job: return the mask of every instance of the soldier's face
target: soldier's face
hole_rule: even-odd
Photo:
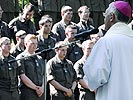
[[[93,46],[93,44],[88,44],[90,43],[86,44],[86,46],[84,48],[84,55],[86,55],[88,57],[90,53]]]
[[[73,41],[74,39],[75,34],[77,34],[77,29],[69,29],[66,35],[66,37],[70,40],[68,41]]]
[[[28,12],[30,11],[24,10],[23,13],[23,17],[25,20],[29,20],[33,17],[34,13],[34,11]]]
[[[27,35],[22,35],[24,36],[19,37],[19,41],[18,42],[22,45],[24,45],[24,39],[26,36]]]
[[[71,11],[67,11],[67,12],[63,14],[63,16],[64,20],[71,21],[72,20],[73,12]]]
[[[10,52],[11,46],[11,44],[9,40],[5,40],[1,45],[1,47],[2,51],[6,54]]]
[[[2,16],[3,11],[0,5],[0,18],[1,20]]]
[[[66,55],[67,51],[67,47],[61,47],[63,48],[59,48],[57,51],[57,55],[58,53],[59,58],[64,59]]]
[[[26,49],[28,49],[28,50],[31,54],[35,52],[37,47],[37,39],[33,39],[29,40],[26,44]]]
[[[90,13],[89,9],[84,9],[80,15],[80,18],[87,21],[89,18]]]
[[[43,33],[48,34],[51,32],[52,23],[49,22],[45,23],[42,27]]]

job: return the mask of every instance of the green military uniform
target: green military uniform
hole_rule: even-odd
[[[54,48],[56,41],[57,40],[49,35],[47,39],[43,38],[43,34],[39,34],[37,37],[38,42],[38,46],[39,50],[38,48],[37,52],[41,51],[45,49],[50,49],[52,50],[46,51],[41,53],[40,55],[45,61],[45,59],[48,60],[55,56],[55,51],[51,49],[52,48]]]
[[[10,38],[9,29],[8,24],[5,22],[1,20],[0,21],[0,37],[6,37]]]
[[[82,33],[81,32],[89,30],[94,29],[94,28],[90,23],[89,21],[85,22],[83,21],[81,21],[77,24],[78,28],[78,33]],[[83,37],[79,38],[81,39],[81,43],[82,42],[87,39],[90,39],[90,35],[88,34],[89,35],[85,38]]]
[[[73,66],[72,62],[66,59],[65,59],[62,61],[59,59],[57,55],[51,59],[47,62],[46,69],[47,77],[47,81],[49,82],[53,80],[57,81],[58,83],[67,88],[71,88],[72,87],[72,83],[77,80],[76,75],[76,73],[73,67]],[[64,92],[57,89],[51,85],[50,86],[50,91],[52,98],[52,100],[74,100],[74,96],[70,97],[66,97],[64,94]]]
[[[23,50],[18,46],[20,45],[16,45],[12,48],[11,53],[14,57],[18,57],[16,56],[18,55],[24,51],[25,50]]]
[[[44,74],[44,70],[45,66],[44,62],[41,57],[37,55],[38,56],[29,57],[23,60],[18,60],[18,66],[21,66],[25,74],[32,82],[38,86],[42,86],[44,78],[43,79]],[[35,90],[33,90],[25,85],[22,81],[20,86],[21,96],[21,100],[44,100],[44,94],[40,97],[39,98]],[[23,52],[19,55],[18,54],[17,59],[22,59],[20,58],[24,57],[28,56],[29,53],[25,51]]]
[[[70,62],[71,60],[74,65],[75,63],[75,62],[79,60],[83,55],[82,48],[81,49],[81,44],[77,43],[74,44],[69,46],[67,50],[66,58],[70,60]]]
[[[43,59],[48,61],[50,59],[55,56],[55,51],[51,49],[54,48],[56,41],[56,39],[52,37],[53,35],[52,34],[54,33],[50,32],[48,38],[47,39],[43,38],[43,35],[41,31],[40,30],[38,31],[36,32],[40,35],[37,35],[38,45],[38,50],[35,52],[39,52],[47,49],[49,51],[42,52],[40,55]],[[49,84],[47,84],[47,95],[46,99],[49,100],[50,100],[50,93]]]
[[[65,24],[63,20],[60,21],[53,25],[52,32],[57,36],[56,40],[58,41],[62,41],[66,38],[65,31],[66,27],[69,25],[77,25],[73,22],[71,22],[67,25]]]
[[[70,60],[70,62],[71,60],[74,65],[76,61],[80,59],[83,55],[82,49],[80,45],[82,44],[76,43],[74,44],[69,46],[67,50],[66,58]],[[78,100],[79,98],[79,91],[77,87],[77,85],[74,92],[75,96],[75,100]]]
[[[14,59],[14,57],[10,55],[8,57],[4,57],[1,53],[0,55],[0,100],[19,100],[18,85],[18,75],[23,73],[23,70],[20,69],[20,67],[18,67],[16,62],[11,62],[9,63],[7,62]]]
[[[11,22],[10,20],[9,26],[11,33],[9,34],[12,34],[12,37],[15,43],[16,43],[16,37],[15,36],[16,32],[20,31],[18,30],[23,30],[28,34],[36,34],[36,30],[34,24],[31,20],[27,20],[27,21],[22,18],[22,16],[18,16],[20,17],[14,18]]]
[[[91,90],[83,88],[79,83],[78,85],[78,89],[79,87],[80,93],[79,100],[95,100],[95,93],[90,91]],[[83,68],[83,66],[86,60],[84,60],[86,59],[82,57],[81,59],[77,61],[74,65],[75,70],[77,74],[77,78],[79,79],[83,79],[84,75]]]

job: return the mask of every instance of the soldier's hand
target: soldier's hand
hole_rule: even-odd
[[[73,94],[71,90],[72,89],[67,89],[64,94],[66,96],[71,97]]]
[[[38,89],[36,91],[37,94],[40,98],[44,92],[44,88],[42,87],[38,87]]]

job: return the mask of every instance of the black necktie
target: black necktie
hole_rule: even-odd
[[[87,31],[88,27],[86,23],[84,22],[82,22],[82,23]]]

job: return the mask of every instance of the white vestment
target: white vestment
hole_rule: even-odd
[[[124,23],[119,22],[115,24],[108,30],[108,31],[104,37],[100,38],[96,44],[94,46],[88,58],[87,59],[83,68],[85,75],[86,79],[87,77],[88,87],[89,87],[91,91],[96,90],[97,90],[96,95],[96,100],[133,100],[133,31],[129,27],[128,25]]]

